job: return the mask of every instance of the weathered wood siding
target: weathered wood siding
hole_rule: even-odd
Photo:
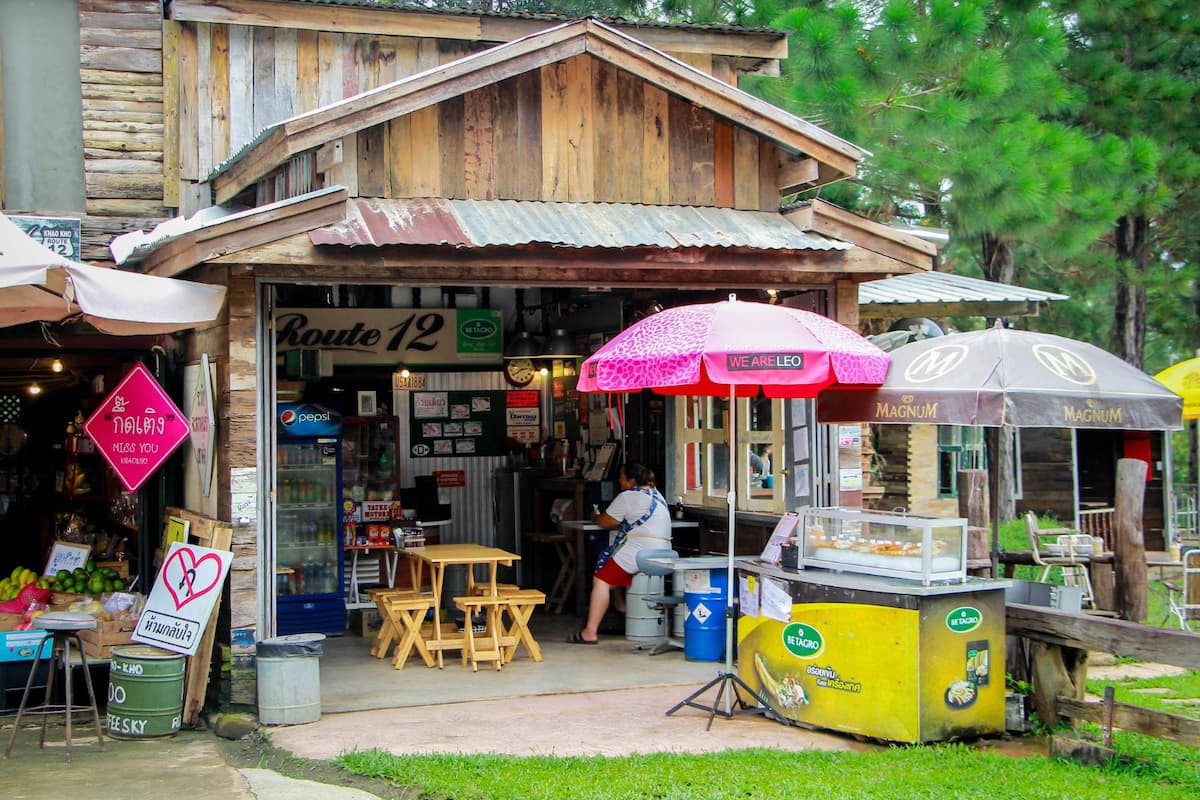
[[[1015,510],[1018,515],[1030,510],[1040,515],[1049,514],[1067,524],[1072,524],[1075,516],[1075,470],[1072,451],[1072,431],[1068,429],[1028,429],[1020,432],[1022,487],[1022,498],[1016,501]]]
[[[164,207],[163,184],[164,144],[163,29],[159,3],[152,0],[79,0],[80,36],[80,57],[86,213],[82,220],[82,258],[89,261],[111,260],[107,246],[113,235],[149,225],[169,215]]]
[[[343,158],[358,163],[355,194],[391,197],[433,196],[683,203],[760,208],[762,179],[759,138],[720,122],[625,73],[587,56],[573,59],[389,122],[344,143]],[[168,80],[178,106],[178,163],[167,163],[167,185],[195,184],[268,125],[437,66],[495,44],[473,41],[310,31],[210,23],[166,23],[178,28],[179,52],[168,58]],[[688,58],[689,63],[730,82],[737,80],[728,58]],[[770,175],[773,180],[777,155],[770,149]],[[351,185],[342,174],[337,182]]]
[[[583,55],[512,78],[342,138],[340,162],[328,166],[322,185],[347,185],[352,195],[391,198],[430,197],[578,202],[618,202],[732,207],[757,210],[777,210],[778,196],[774,174],[779,160],[776,150],[757,137],[592,56]],[[260,182],[260,198],[281,199],[291,195],[277,193],[293,183],[277,172]]]

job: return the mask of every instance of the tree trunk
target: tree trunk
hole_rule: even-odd
[[[1118,219],[1115,234],[1116,253],[1118,260],[1118,275],[1115,291],[1115,302],[1113,332],[1113,353],[1138,368],[1143,368],[1144,356],[1146,313],[1146,293],[1144,282],[1151,255],[1148,243],[1148,219],[1143,216],[1125,217]]]
[[[981,235],[982,261],[982,267],[985,279],[1000,283],[1011,284],[1015,283],[1015,262],[1012,242],[995,234],[987,233]],[[990,328],[994,323],[995,318],[987,318],[987,324]]]
[[[1015,484],[1012,466],[1014,462],[1012,427],[1006,426],[999,428],[987,428],[988,460],[988,470],[992,474],[996,495],[992,500],[992,504],[996,509],[996,522],[1001,525],[1015,518]]]
[[[1140,623],[1148,615],[1147,570],[1142,523],[1147,464],[1142,460],[1121,458],[1117,463],[1114,510],[1114,563],[1117,613],[1121,619]]]

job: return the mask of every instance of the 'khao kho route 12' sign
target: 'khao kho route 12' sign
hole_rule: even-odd
[[[100,405],[85,423],[83,429],[118,476],[127,491],[134,492],[153,474],[189,435],[190,427],[187,419],[143,365],[139,362]]]

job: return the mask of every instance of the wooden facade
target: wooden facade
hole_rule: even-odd
[[[262,282],[388,283],[393,285],[650,286],[705,288],[754,285],[827,289],[838,320],[857,324],[856,280],[931,267],[933,247],[817,201],[786,216],[797,229],[851,242],[855,249],[603,248],[564,252],[561,248],[315,247],[307,232],[344,220],[347,198],[443,198],[696,206],[778,213],[781,196],[852,176],[863,153],[852,145],[735,88],[742,74],[776,74],[787,47],[784,34],[556,21],[260,0],[173,0],[163,20],[158,3],[141,0],[80,0],[87,198],[84,257],[105,260],[111,236],[230,200],[255,210],[191,231],[157,247],[142,263],[143,270],[227,285],[229,307],[217,325],[184,336],[183,361],[194,363],[205,353],[216,368],[218,455],[214,484],[216,516],[234,524],[230,614],[234,652],[267,632],[269,580],[260,539],[258,470],[274,456],[259,449],[267,402],[261,396],[263,318],[258,286]],[[243,686],[234,688],[234,701],[253,702]]]

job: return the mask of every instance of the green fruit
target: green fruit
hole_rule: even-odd
[[[59,582],[63,581],[71,577],[71,572],[65,569],[59,569],[55,575],[55,580]]]
[[[113,581],[113,591],[123,591],[127,588],[124,579],[118,578]]]
[[[89,559],[85,565],[85,570],[89,573],[95,572],[97,568],[96,563],[94,560]]]

